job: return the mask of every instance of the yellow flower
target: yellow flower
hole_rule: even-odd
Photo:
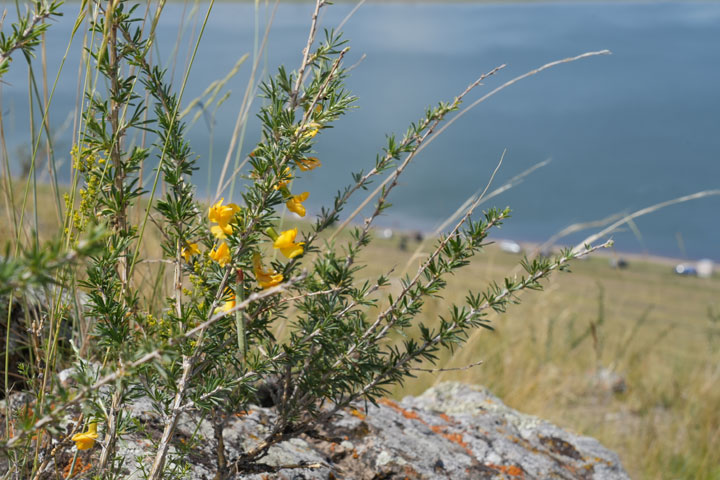
[[[226,205],[222,205],[224,198],[221,198],[218,202],[209,208],[208,216],[210,221],[217,223],[219,228],[213,227],[211,229],[212,233],[218,238],[224,238],[226,234],[232,233],[232,229],[229,224],[233,219],[235,215],[241,209],[238,205],[231,203]]]
[[[284,278],[282,274],[278,274],[275,270],[269,271],[264,270],[262,264],[260,254],[255,254],[253,258],[255,276],[258,283],[261,288],[269,288],[280,284]]]
[[[293,196],[288,200],[286,204],[288,209],[293,212],[302,217],[304,217],[306,213],[306,208],[300,203],[304,201],[309,197],[309,192],[305,192],[301,194]]]
[[[320,161],[315,157],[305,157],[295,161],[300,170],[305,171],[309,171],[322,165]]]
[[[226,243],[222,242],[217,246],[213,248],[209,255],[211,259],[217,262],[221,267],[225,267],[225,265],[229,262],[231,258],[229,249]]]
[[[94,422],[90,423],[86,432],[76,434],[70,439],[75,442],[78,450],[87,450],[93,448],[95,442],[98,437],[97,430],[97,424]]]
[[[297,234],[297,228],[294,229],[283,231],[274,242],[274,248],[278,249],[288,258],[293,258],[303,253],[303,248],[304,242],[297,244],[295,242],[295,238]]]
[[[316,136],[322,126],[318,123],[312,122],[304,127],[298,127],[295,132],[296,135],[299,135],[304,138],[312,138]]]
[[[198,247],[198,243],[192,243],[190,244],[186,244],[186,246],[181,249],[181,254],[185,259],[186,262],[189,262],[192,255],[200,254],[201,253]]]
[[[278,181],[278,182],[274,187],[275,190],[280,190],[286,187],[288,184],[292,179],[292,175],[291,170],[287,167],[286,166],[282,175],[282,179]]]
[[[313,109],[316,115],[322,113],[323,109],[323,105],[321,103],[317,103]],[[307,111],[309,109],[311,102],[307,102],[304,107],[305,111]]]
[[[222,313],[226,313],[233,309],[236,305],[236,302],[234,294],[231,299],[223,303],[222,307],[217,307],[214,312],[214,314]]]
[[[228,224],[224,226],[218,225],[211,226],[210,230],[214,237],[221,240],[226,238],[227,234],[232,234],[232,226]]]

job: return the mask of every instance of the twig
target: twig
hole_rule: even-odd
[[[180,416],[184,410],[183,402],[188,383],[193,373],[193,368],[200,355],[205,333],[208,327],[220,319],[230,314],[245,308],[249,305],[253,298],[258,299],[262,297],[256,292],[246,300],[238,304],[232,309],[213,316],[205,322],[188,331],[186,335],[197,332],[198,338],[192,354],[188,356],[183,355],[183,373],[177,385],[177,390],[170,408],[170,415],[166,422],[157,450],[149,478],[151,480],[158,480],[162,478],[165,459]],[[265,296],[284,290],[292,282],[287,282],[284,284],[278,285],[260,293],[269,292]],[[215,310],[214,306],[224,289],[230,269],[228,268],[219,289],[211,311]],[[304,276],[294,278],[294,281],[301,280]]]
[[[410,369],[416,371],[430,372],[432,373],[439,372],[460,371],[467,370],[476,366],[478,366],[484,363],[482,360],[477,362],[467,365],[463,367],[443,368],[430,369],[420,368],[418,367]]]
[[[305,71],[310,61],[310,51],[311,47],[314,42],[317,28],[317,23],[319,10],[325,5],[325,0],[316,0],[315,8],[312,17],[310,31],[309,31],[307,43],[303,51],[303,57],[300,68],[299,68],[295,85],[291,94],[290,95],[290,110],[294,109],[297,105],[297,100],[301,86],[302,86]]]
[[[365,230],[367,230],[375,217],[379,214],[378,210],[382,205],[386,197],[396,184],[398,178],[407,166],[423,148],[423,144],[435,137],[446,128],[442,128],[434,135],[430,136],[434,130],[444,118],[444,116],[435,120],[428,128],[428,130],[417,142],[416,148],[408,155],[401,165],[396,168],[394,172],[385,179],[351,214],[337,229],[329,239],[332,240],[361,212],[380,191],[384,191],[378,203],[378,207],[372,216],[365,223]],[[503,64],[480,76],[476,81],[471,84],[455,99],[455,103],[459,104],[464,96],[481,84],[481,82],[505,67]],[[376,173],[374,168],[368,175]],[[392,182],[391,186],[387,190],[385,187]]]
[[[0,64],[4,63],[12,54],[15,50],[24,48],[30,35],[37,25],[37,24],[50,17],[53,13],[48,10],[38,13],[34,13],[29,25],[19,36],[17,42],[6,51],[0,53]],[[5,16],[3,12],[3,21]]]
[[[485,203],[489,200],[512,188],[523,181],[524,177],[538,169],[547,165],[550,161],[549,159],[538,163],[529,168],[512,178],[507,182],[486,195],[481,200],[478,197],[480,193],[479,191],[469,197],[457,210],[435,229],[431,237],[437,237],[454,221],[458,218],[461,213],[466,210],[469,205],[476,201],[480,200],[478,205]],[[415,250],[408,260],[403,271],[403,275],[409,269],[413,261],[418,258],[427,240],[424,240]]]
[[[550,68],[563,64],[594,56],[611,54],[611,50],[605,50],[588,52],[575,56],[551,62],[512,79],[505,83],[494,89],[465,108],[449,121],[441,128],[437,132],[433,137],[426,142],[425,146],[421,147],[420,150],[426,147],[438,136],[444,132],[448,128],[456,121],[472,109],[506,88],[511,86],[516,83]]]

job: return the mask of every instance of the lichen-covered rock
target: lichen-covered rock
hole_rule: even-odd
[[[618,456],[591,438],[575,435],[537,418],[520,413],[506,406],[484,388],[454,383],[446,383],[430,389],[418,397],[407,397],[400,402],[382,399],[377,406],[358,407],[341,412],[333,422],[294,439],[273,446],[262,460],[264,472],[234,477],[253,480],[280,479],[581,479],[609,480],[629,478],[621,466]],[[184,477],[195,480],[213,479],[217,470],[214,432],[211,422],[189,413],[180,421],[172,451],[187,450],[187,464],[178,466],[177,473],[185,470]],[[135,433],[124,436],[118,444],[118,454],[125,458],[123,478],[140,480],[143,463],[146,469],[152,462],[153,448],[147,437],[158,439],[162,426],[148,399],[138,399],[129,412],[144,429],[145,435]],[[227,459],[231,462],[241,453],[257,445],[269,429],[276,411],[268,408],[254,407],[247,411],[231,414],[227,419],[223,435]],[[98,452],[81,453],[84,465],[91,465]]]
[[[389,478],[516,478],[623,479],[628,478],[616,454],[608,450],[593,439],[572,434],[537,418],[520,413],[508,407],[482,387],[474,387],[457,383],[446,383],[430,389],[418,398],[407,397],[401,403],[384,400],[379,408],[370,408],[364,420],[368,425],[372,441],[363,442],[355,448],[369,462],[374,454],[376,472]],[[348,426],[359,421],[344,417]]]

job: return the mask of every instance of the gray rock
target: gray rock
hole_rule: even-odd
[[[423,479],[629,479],[617,456],[594,439],[573,434],[542,420],[513,410],[485,389],[456,383],[446,383],[430,389],[418,397],[407,397],[400,402],[381,400],[378,405],[342,411],[333,422],[292,440],[273,446],[261,462],[271,467],[268,472],[235,477],[246,479]],[[197,480],[214,478],[216,461],[212,424],[191,413],[179,422],[174,451],[191,444],[186,478]],[[244,451],[258,444],[269,430],[276,411],[253,406],[250,411],[229,415],[223,435],[227,456],[230,462]],[[119,445],[118,455],[126,457],[124,479],[142,479],[140,464],[150,465],[153,453],[151,443],[138,433],[125,435]],[[151,411],[149,402],[140,399],[131,409],[152,438],[158,438],[162,424]],[[98,455],[97,449],[84,455]],[[313,468],[299,468],[312,464]]]

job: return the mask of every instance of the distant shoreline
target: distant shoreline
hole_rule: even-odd
[[[708,257],[696,258],[683,258],[666,255],[616,249],[616,245],[610,248],[598,250],[592,256],[610,259],[621,259],[631,262],[644,262],[671,267],[681,264],[688,264],[693,265],[702,260],[710,260],[715,264],[714,271],[720,274],[720,260]],[[379,236],[384,229],[392,230],[392,238],[399,238],[403,236],[411,237],[418,233],[427,238],[434,236],[434,231],[409,227],[405,225],[399,226],[377,225],[373,228]],[[536,241],[505,237],[495,237],[491,235],[487,240],[499,248],[500,242],[513,242],[519,244],[522,249],[521,254],[530,254],[538,250],[545,243]],[[563,244],[556,243],[548,248],[549,251],[556,252],[564,248],[572,248],[573,243]],[[594,244],[602,243],[600,240]],[[612,239],[612,234],[607,237]]]

